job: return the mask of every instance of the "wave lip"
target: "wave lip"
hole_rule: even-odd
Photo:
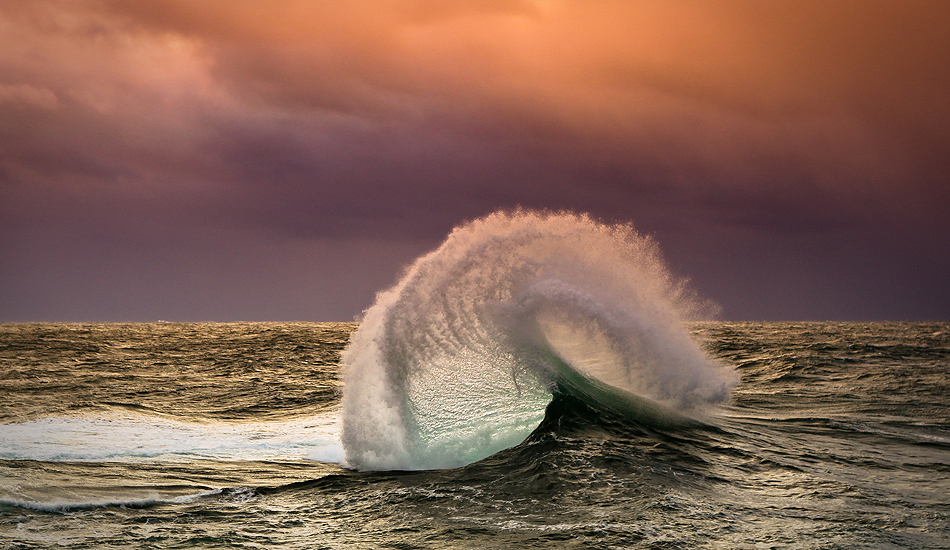
[[[416,260],[395,287],[380,293],[344,352],[343,442],[346,464],[357,469],[423,469],[461,466],[522,442],[540,423],[554,392],[563,391],[630,416],[671,417],[646,411],[679,411],[684,415],[725,399],[736,382],[735,372],[709,359],[685,331],[681,321],[698,316],[706,306],[667,270],[655,243],[626,225],[606,225],[583,215],[518,211],[494,214],[455,229],[438,249]]]

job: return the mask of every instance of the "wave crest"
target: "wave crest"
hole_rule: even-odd
[[[670,275],[653,240],[638,234],[631,226],[602,224],[585,215],[518,211],[497,213],[456,228],[438,249],[416,260],[395,287],[378,294],[343,354],[344,382],[342,439],[348,466],[360,469],[425,469],[465,465],[522,442],[541,421],[553,393],[565,391],[630,414],[646,414],[643,406],[624,408],[623,403],[652,403],[671,410],[687,411],[725,399],[736,381],[734,373],[707,358],[682,327],[683,320],[697,317],[707,306],[690,293],[686,282]]]

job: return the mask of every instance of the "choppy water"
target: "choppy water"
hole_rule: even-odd
[[[0,324],[0,548],[950,548],[950,324],[866,323],[708,323],[688,325],[709,356],[735,366],[741,378],[730,399],[700,424],[662,427],[598,410],[568,394],[552,399],[540,426],[518,445],[463,467],[409,472],[360,472],[342,467],[340,355],[355,324],[168,324],[117,325]]]

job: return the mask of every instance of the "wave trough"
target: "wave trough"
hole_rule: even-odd
[[[344,381],[342,438],[347,466],[361,470],[434,469],[465,465],[522,442],[539,425],[554,394],[569,394],[597,408],[610,410],[638,422],[665,424],[688,419],[690,414],[725,399],[737,381],[734,371],[709,359],[683,328],[682,321],[702,315],[706,306],[690,292],[686,283],[670,274],[654,241],[626,225],[602,224],[585,215],[518,211],[497,213],[456,228],[439,248],[417,260],[394,287],[379,294],[343,354]]]

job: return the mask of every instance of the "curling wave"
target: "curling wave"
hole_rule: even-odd
[[[650,425],[686,422],[697,410],[725,399],[737,380],[733,371],[709,359],[683,329],[682,322],[701,314],[704,307],[681,281],[670,275],[654,242],[627,225],[604,225],[584,215],[518,211],[497,213],[456,228],[438,249],[416,260],[395,287],[379,294],[343,354],[344,380],[342,438],[347,466],[367,470],[448,468],[468,464],[522,442],[541,423],[553,395],[568,395],[588,404]]]

